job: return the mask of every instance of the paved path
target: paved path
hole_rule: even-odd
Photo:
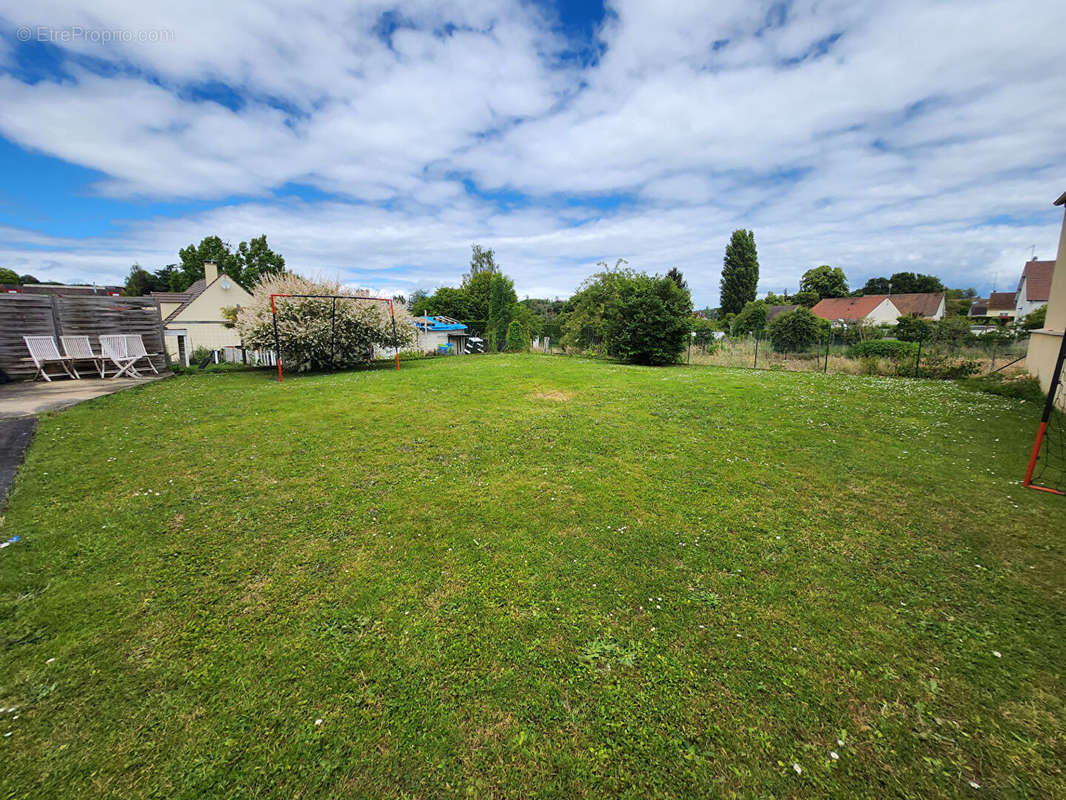
[[[4,501],[36,429],[37,419],[33,416],[25,416],[17,418],[0,419],[0,509],[2,509]]]
[[[37,381],[21,381],[0,385],[0,419],[28,416],[71,406],[88,399],[106,395],[159,378],[153,376],[148,379],[129,379],[125,378],[109,379],[55,380],[51,382]]]

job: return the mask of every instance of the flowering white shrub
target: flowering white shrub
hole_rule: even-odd
[[[277,322],[283,360],[288,368],[302,370],[349,366],[368,363],[373,357],[374,346],[389,348],[410,345],[415,338],[412,319],[403,303],[393,303],[395,314],[395,337],[388,303],[368,300],[336,300],[334,321],[333,301],[328,298],[287,298],[276,298]],[[252,288],[253,300],[238,311],[236,325],[247,347],[273,350],[275,346],[270,294],[296,294],[337,295],[354,298],[370,296],[368,292],[353,290],[331,280],[312,280],[291,274],[265,277]]]

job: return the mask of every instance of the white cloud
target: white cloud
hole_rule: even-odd
[[[120,67],[105,73],[72,60],[68,77],[30,83],[4,72],[13,55],[0,38],[0,134],[24,146],[103,173],[94,190],[109,197],[150,199],[252,197],[196,214],[129,223],[120,235],[65,239],[16,230],[0,231],[0,259],[21,271],[61,279],[119,280],[134,259],[152,267],[175,260],[177,248],[212,232],[234,241],[263,232],[298,269],[337,271],[355,283],[404,288],[457,281],[473,240],[494,247],[523,294],[566,295],[601,260],[624,256],[637,268],[685,270],[699,303],[714,303],[722,250],[733,227],[755,228],[766,288],[795,287],[801,271],[819,262],[843,266],[854,283],[903,268],[936,273],[952,284],[985,287],[997,273],[1001,288],[1014,280],[1031,244],[1052,254],[1058,219],[1047,203],[1062,190],[1066,79],[1057,67],[1066,5],[1047,1],[1020,10],[1013,2],[794,2],[783,19],[766,3],[615,3],[600,32],[606,49],[597,63],[584,67],[556,59],[564,44],[541,11],[526,3],[436,3],[318,4],[310,10],[285,3],[185,3],[164,11],[138,3],[99,2],[78,11],[66,3],[0,4],[0,20],[16,25],[169,31],[171,39],[157,44],[70,42],[66,50]],[[344,199],[312,202],[274,200],[271,192],[289,183],[305,184]],[[457,176],[470,176],[480,189],[523,193],[512,211],[468,193]],[[231,87],[242,99],[236,110],[196,97],[196,88],[213,83]],[[387,39],[379,34],[384,13],[401,22]],[[1007,216],[1020,223],[984,224]]]

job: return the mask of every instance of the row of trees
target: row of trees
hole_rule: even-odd
[[[141,296],[155,291],[184,292],[195,282],[204,277],[204,264],[210,261],[216,264],[220,273],[225,273],[249,290],[262,278],[285,274],[285,259],[269,247],[265,233],[246,242],[242,241],[235,248],[217,236],[206,236],[199,245],[193,244],[179,250],[179,262],[167,265],[154,272],[149,272],[136,263],[132,268],[126,280],[125,291],[126,296]]]
[[[565,304],[563,300],[535,299],[518,300],[512,279],[505,275],[496,260],[495,251],[473,244],[469,269],[464,275],[459,287],[440,287],[432,295],[418,289],[408,297],[408,307],[414,316],[428,315],[449,317],[462,321],[472,333],[484,337],[490,351],[513,350],[520,338],[525,348],[530,338],[546,336],[557,342],[562,337],[561,318]]]
[[[30,274],[20,275],[13,270],[6,268],[0,268],[0,284],[15,285],[41,284],[39,280]]]

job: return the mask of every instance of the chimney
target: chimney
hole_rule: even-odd
[[[205,277],[206,284],[210,285],[218,276],[218,270],[215,262],[211,261],[207,261],[204,265]]]

